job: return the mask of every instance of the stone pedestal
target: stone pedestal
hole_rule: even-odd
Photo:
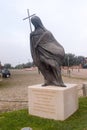
[[[83,84],[83,96],[87,96],[87,82],[86,82],[84,83]]]
[[[29,86],[28,89],[29,110],[29,114],[45,118],[59,120],[64,120],[66,119],[75,112],[78,108],[78,98],[77,85],[73,84],[66,84],[67,87],[61,87],[51,86],[43,87],[40,85]]]

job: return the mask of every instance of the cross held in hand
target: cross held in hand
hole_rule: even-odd
[[[31,22],[30,18],[34,16],[36,14],[30,15],[29,10],[30,9],[27,9],[28,17],[24,18],[23,20],[29,19],[29,24],[31,32],[32,32],[32,29]]]

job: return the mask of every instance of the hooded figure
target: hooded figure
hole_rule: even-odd
[[[43,25],[39,17],[35,16],[31,18],[31,21],[35,28],[35,29],[30,35],[31,54],[35,65],[37,66],[39,70],[42,74],[44,78],[45,84],[44,82],[43,86],[53,85],[58,86],[65,87],[65,86],[62,79],[61,72],[61,65],[63,61],[65,54],[64,49],[56,40],[50,31],[47,30]]]

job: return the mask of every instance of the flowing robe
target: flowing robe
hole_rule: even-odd
[[[31,52],[34,63],[38,68],[41,72],[44,77],[45,81],[45,84],[48,85],[65,86],[62,79],[61,74],[61,69],[60,67],[63,61],[65,54],[64,49],[56,40],[52,34],[52,33],[46,30],[45,31],[42,29],[39,29],[35,30],[35,31],[31,33],[30,38]]]

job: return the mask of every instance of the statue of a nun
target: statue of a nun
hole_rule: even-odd
[[[61,74],[61,65],[63,62],[65,54],[64,48],[60,45],[54,37],[53,34],[44,27],[39,17],[35,16],[31,18],[31,21],[34,26],[34,28],[35,28],[33,32],[31,32],[30,37],[31,54],[33,59],[34,64],[38,67],[39,70],[42,74],[44,78],[44,82],[43,86],[53,85],[56,86],[65,87],[65,86],[63,82]]]

